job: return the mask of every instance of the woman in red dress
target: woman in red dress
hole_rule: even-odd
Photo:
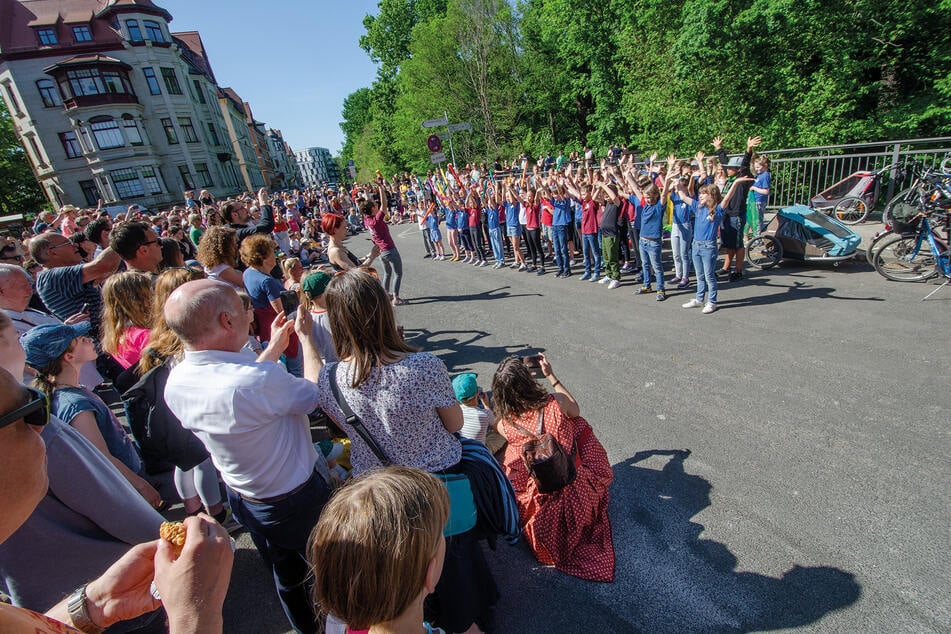
[[[493,378],[493,403],[500,430],[508,441],[503,467],[515,490],[525,537],[541,564],[553,565],[560,571],[588,580],[609,582],[614,580],[615,555],[608,511],[608,491],[613,475],[606,453],[587,421],[581,417],[578,403],[556,376],[544,355],[538,355],[541,374],[550,381],[553,393],[549,394],[538,384],[521,358],[510,357],[502,361]],[[522,447],[532,438],[518,427],[538,432],[538,411],[543,410],[543,427],[575,461],[577,474],[572,483],[550,494],[540,493],[522,458]]]

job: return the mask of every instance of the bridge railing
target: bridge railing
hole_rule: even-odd
[[[774,150],[761,152],[770,158],[771,184],[769,207],[780,208],[799,203],[808,205],[812,197],[857,171],[872,171],[903,163],[906,159],[913,158],[928,167],[938,167],[947,156],[951,156],[951,136],[869,143]],[[902,170],[894,169],[887,173],[887,179],[881,182],[881,193],[878,203],[880,208],[901,189],[902,183],[897,180]]]

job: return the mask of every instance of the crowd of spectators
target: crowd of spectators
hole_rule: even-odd
[[[589,580],[613,581],[614,555],[607,512],[610,466],[579,405],[543,357],[534,376],[520,358],[504,359],[493,380],[494,398],[484,396],[472,374],[452,380],[442,360],[405,342],[393,308],[402,305],[403,263],[389,224],[418,223],[429,258],[544,274],[553,265],[559,278],[569,278],[579,259],[585,267],[581,279],[617,288],[622,273],[632,273],[641,293],[666,299],[661,253],[665,228],[670,231],[677,287],[689,287],[691,264],[698,273],[697,298],[684,306],[716,310],[717,272],[740,281],[748,202],[761,216],[769,186],[767,162],[752,155],[760,139],[749,138],[744,156],[729,159],[716,138],[717,158],[637,162],[619,146],[597,161],[591,152],[492,166],[397,176],[347,188],[247,194],[219,201],[208,192],[185,192],[184,204],[156,213],[134,205],[115,216],[100,208],[45,211],[20,236],[4,238],[0,255],[0,382],[22,385],[3,390],[0,434],[40,425],[50,465],[42,493],[0,489],[0,505],[11,510],[0,548],[0,582],[14,604],[90,630],[109,625],[111,631],[212,631],[218,628],[231,565],[226,533],[245,529],[270,568],[287,619],[298,632],[318,632],[322,611],[354,626],[422,619],[432,631],[492,631],[497,591],[481,548],[523,532],[540,562]],[[391,465],[410,469],[377,478],[395,497],[371,500],[382,514],[409,491],[425,491],[447,539],[426,533],[411,561],[395,561],[392,566],[416,578],[383,610],[366,612],[365,599],[330,587],[347,577],[381,574],[371,559],[331,548],[344,527],[321,515],[343,473],[358,477],[339,494],[363,500],[374,470]],[[524,451],[544,432],[577,462],[577,477],[555,493],[540,493]],[[168,586],[176,563],[154,534],[170,504],[182,503],[189,533],[178,574],[210,589],[208,600],[187,606],[187,592]],[[112,592],[130,569],[153,584],[149,601],[138,595],[134,608],[117,610]],[[346,459],[313,438],[311,424],[319,419],[351,449]],[[368,522],[362,539],[387,543],[379,531],[404,521],[395,516]],[[344,241],[366,230],[373,244],[364,256],[351,253]],[[449,494],[444,513],[427,480],[418,472],[434,474]],[[38,448],[25,448],[23,474],[41,471]],[[38,553],[55,555],[56,575],[37,568]],[[188,630],[188,610],[204,613],[192,621],[211,629]],[[331,502],[332,517],[347,518],[347,505]],[[66,608],[54,604],[76,587],[81,589]],[[48,425],[22,415],[25,410],[46,413]],[[720,245],[728,252],[723,268],[713,271]],[[549,379],[552,395],[535,380]],[[1,620],[23,614],[0,610]]]

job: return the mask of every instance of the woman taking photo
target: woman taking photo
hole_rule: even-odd
[[[242,241],[240,249],[241,260],[249,266],[243,273],[244,285],[251,300],[258,326],[258,336],[262,344],[271,340],[270,326],[283,309],[280,293],[285,290],[281,282],[270,274],[276,265],[276,243],[266,234],[255,234]],[[301,377],[303,373],[303,359],[299,355],[299,349],[296,336],[292,336],[284,354],[288,371],[296,377]]]
[[[431,473],[462,473],[462,443],[454,434],[462,428],[463,418],[445,365],[431,353],[417,351],[405,343],[398,332],[391,303],[378,280],[359,268],[334,277],[325,290],[329,321],[340,362],[327,364],[321,370],[318,382],[318,406],[346,432],[352,441],[351,460],[355,476],[382,465],[373,449],[347,421],[342,408],[334,396],[331,383],[334,373],[341,403],[345,402],[360,419],[368,435],[391,464],[422,469]],[[478,632],[480,627],[490,628],[490,609],[497,599],[498,593],[474,531],[470,530],[450,537],[446,568],[427,611],[427,619],[450,632]]]
[[[584,579],[608,582],[613,581],[615,560],[608,510],[608,491],[613,475],[606,453],[589,424],[581,417],[578,403],[553,372],[550,364],[544,355],[538,355],[541,374],[550,382],[553,392],[549,393],[538,384],[521,358],[509,357],[499,365],[492,382],[494,412],[501,432],[508,441],[503,466],[515,489],[525,538],[542,564],[555,566],[558,570]],[[533,476],[529,473],[522,455],[523,448],[539,433],[550,433],[576,466],[576,476],[569,484],[551,493],[541,493]]]

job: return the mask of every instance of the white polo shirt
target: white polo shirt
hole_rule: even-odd
[[[194,432],[206,447],[226,484],[239,494],[259,499],[281,495],[299,486],[313,473],[317,456],[311,439],[307,415],[316,407],[318,391],[315,384],[289,374],[279,362],[256,363],[254,353],[245,350],[240,352],[210,351],[185,352],[184,359],[171,370],[165,390],[166,403],[186,428]]]

